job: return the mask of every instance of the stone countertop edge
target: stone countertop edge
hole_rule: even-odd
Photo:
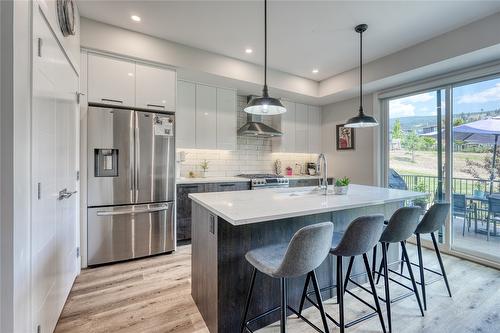
[[[189,194],[189,196],[192,200],[208,210],[212,213],[222,218],[234,226],[239,226],[243,225],[283,219],[287,218],[311,215],[342,210],[360,208],[368,206],[380,205],[385,204],[402,201],[415,199],[421,197],[427,196],[427,194],[425,193],[409,191],[405,191],[405,195],[400,197],[382,199],[378,198],[374,199],[369,202],[350,203],[332,207],[318,208],[305,209],[301,211],[295,211],[288,213],[280,213],[264,215],[255,217],[242,218],[234,219],[218,209],[215,208],[198,197],[198,195],[208,193],[193,194]],[[368,188],[376,188],[373,186],[368,186],[356,185]],[[338,195],[330,194],[329,197],[339,197]],[[228,193],[232,193],[238,195],[238,192],[225,192]],[[397,190],[387,189],[393,191],[402,191],[404,190]],[[240,191],[239,193],[244,192],[249,192],[247,191]],[[259,190],[263,192],[267,190]]]

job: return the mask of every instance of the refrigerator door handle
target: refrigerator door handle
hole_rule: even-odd
[[[139,182],[140,172],[140,142],[139,121],[139,116],[138,112],[134,112],[135,116],[135,123],[134,127],[135,139],[135,158],[134,156],[135,164],[135,199],[137,203],[138,201],[139,192],[140,186]]]
[[[156,207],[144,209],[130,210],[105,211],[105,210],[101,211],[97,211],[96,214],[98,216],[107,216],[124,215],[139,214],[156,212],[169,210],[168,209],[168,205],[167,205]]]
[[[130,121],[130,125],[129,156],[130,178],[131,203],[135,202],[135,176],[134,172],[135,166],[135,154],[134,137],[135,133],[134,114],[136,112],[132,112]]]

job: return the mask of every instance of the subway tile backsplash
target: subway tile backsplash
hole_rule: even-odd
[[[203,169],[199,165],[205,160],[209,161],[209,166],[205,176],[212,177],[235,176],[242,173],[274,173],[274,163],[277,159],[281,160],[283,173],[285,173],[285,169],[288,165],[293,168],[294,174],[305,173],[305,164],[308,162],[315,162],[317,158],[317,154],[272,153],[271,138],[257,138],[242,136],[237,138],[237,149],[233,151],[219,150],[182,149],[180,146],[177,150],[186,152],[186,160],[180,164],[181,172],[181,177],[187,177],[192,170],[198,177]],[[246,96],[238,96],[238,129],[247,122],[247,115],[243,110],[246,104]],[[262,122],[271,125],[271,116],[267,117],[263,117]]]

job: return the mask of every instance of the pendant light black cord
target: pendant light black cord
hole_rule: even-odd
[[[267,98],[268,93],[267,82],[267,0],[264,0],[264,6],[265,4],[264,13],[264,35],[265,33],[264,40],[265,61],[264,68],[264,79],[263,96]]]
[[[363,87],[362,89],[363,84],[362,80],[363,76],[363,68],[362,55],[363,55],[362,51],[363,42],[362,44],[363,35],[363,31],[361,31],[360,34],[360,112],[363,112],[362,102],[363,94]]]

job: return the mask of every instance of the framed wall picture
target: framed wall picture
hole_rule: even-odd
[[[355,137],[354,128],[351,128],[345,127],[345,124],[341,124],[336,126],[336,146],[337,150],[351,150],[355,149]]]

